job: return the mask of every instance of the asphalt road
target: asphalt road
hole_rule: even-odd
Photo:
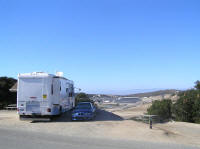
[[[114,140],[109,140],[89,138],[64,136],[56,135],[26,131],[15,130],[5,129],[0,128],[0,148],[3,149],[13,149],[11,148],[19,149],[196,149],[196,147],[187,146],[174,144],[155,143],[145,142],[134,141]]]

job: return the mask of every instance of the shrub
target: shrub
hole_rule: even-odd
[[[200,81],[197,81],[196,80],[194,89],[189,90],[185,91],[179,93],[179,98],[173,105],[171,101],[172,100],[155,101],[153,102],[151,107],[147,110],[149,115],[150,114],[153,115],[157,115],[164,119],[167,119],[173,117],[175,120],[180,121],[196,123],[200,123]]]
[[[171,109],[172,105],[172,101],[168,99],[164,99],[166,100],[158,101],[153,101],[152,105],[147,110],[148,114],[153,115],[157,115],[163,119],[167,119],[171,118],[172,114]]]
[[[180,97],[173,106],[173,112],[175,116],[175,119],[178,121],[191,122],[196,123],[200,123],[200,90],[198,89],[192,89],[183,92],[179,94],[179,98]]]
[[[75,100],[76,105],[78,104],[76,103],[83,102],[91,102],[91,101],[88,95],[84,93],[80,93],[76,95]]]

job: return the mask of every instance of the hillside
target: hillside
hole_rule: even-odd
[[[127,96],[134,97],[145,97],[156,96],[160,96],[161,95],[162,96],[166,94],[175,94],[179,92],[179,90],[169,89],[171,90],[162,90],[151,92],[143,93],[131,94]]]
[[[109,98],[124,97],[137,97],[141,98],[143,97],[158,96],[163,96],[167,94],[172,94],[170,95],[175,94],[176,94],[180,91],[179,90],[171,89],[167,90],[162,90],[150,92],[140,93],[125,95],[113,95],[97,94],[88,94],[88,95],[90,98],[92,97],[105,98]]]

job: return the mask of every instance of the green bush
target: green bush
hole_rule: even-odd
[[[75,100],[76,105],[78,104],[76,103],[83,102],[91,102],[91,101],[88,95],[84,93],[80,93],[76,95]]]
[[[148,114],[151,115],[156,115],[162,118],[163,119],[167,119],[171,118],[172,114],[171,108],[172,106],[172,101],[168,99],[160,101],[153,101],[153,102],[150,108],[147,109]]]
[[[192,89],[183,92],[179,94],[179,98],[173,106],[173,113],[175,117],[175,120],[180,121],[196,123],[200,123],[200,90],[198,89]]]
[[[179,98],[173,105],[171,100],[155,101],[153,102],[151,107],[147,109],[149,115],[157,115],[164,119],[167,119],[173,117],[175,120],[180,121],[196,123],[200,123],[200,81],[197,81],[196,80],[194,89],[189,90],[185,91],[179,93]]]

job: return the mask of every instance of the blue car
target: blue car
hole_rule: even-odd
[[[96,109],[94,105],[90,102],[82,102],[78,103],[78,104],[72,112],[71,120],[73,121],[78,120],[90,120],[94,119],[94,118],[96,115]]]

